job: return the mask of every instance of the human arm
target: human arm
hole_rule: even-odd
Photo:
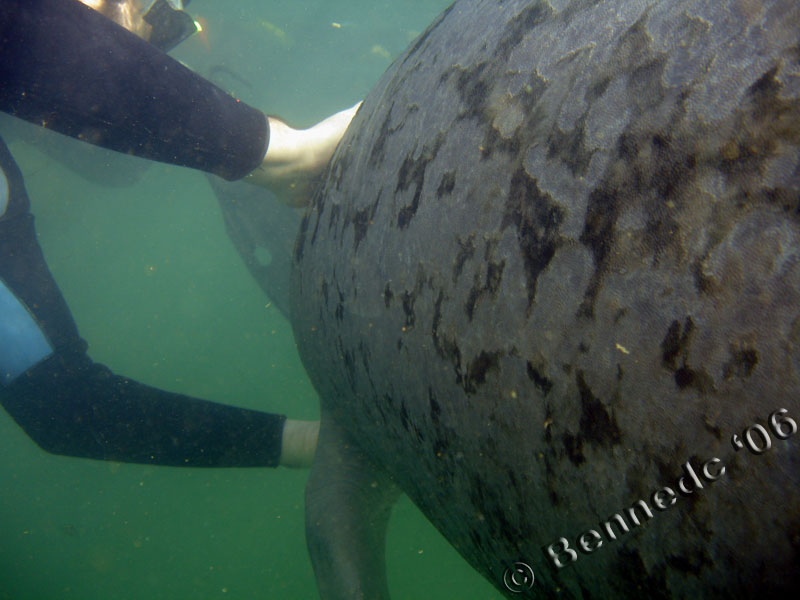
[[[361,102],[327,118],[308,129],[300,130],[292,128],[276,117],[269,116],[270,142],[265,156],[261,164],[246,177],[245,181],[268,188],[287,204],[298,207],[307,203],[309,199],[310,189],[316,178],[325,168],[349,124],[361,105]]]
[[[154,388],[112,373],[109,369],[92,361],[65,301],[48,268],[38,242],[21,172],[0,138],[0,190],[4,199],[0,212],[0,403],[35,442],[49,452],[78,457],[177,466],[234,467],[283,465],[293,467],[309,466],[316,444],[316,422],[298,422],[276,415],[203,400]]]
[[[298,130],[236,99],[118,24],[75,0],[3,0],[0,7],[0,110],[89,143],[137,156],[206,171],[232,181],[252,174],[246,180],[270,188],[282,201],[296,206],[307,201],[309,184],[322,172],[358,106],[341,112],[306,130]]]
[[[210,172],[230,180],[244,177],[263,161],[269,139],[267,120],[263,113],[237,100],[156,48],[105,17],[75,0],[3,0],[0,8],[0,110],[67,135],[121,152]]]

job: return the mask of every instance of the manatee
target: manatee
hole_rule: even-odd
[[[548,0],[460,0],[436,20],[389,69],[364,102],[300,225],[292,275],[292,322],[301,357],[322,401],[320,442],[306,492],[307,539],[322,599],[388,598],[384,564],[385,529],[393,501],[404,492],[469,563],[509,598],[748,598],[800,588],[800,437],[796,433],[800,406],[800,4],[795,0]]]

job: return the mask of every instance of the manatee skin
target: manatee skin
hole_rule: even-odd
[[[302,358],[321,396],[324,412],[421,510],[471,564],[510,598],[741,598],[800,589],[800,434],[789,435],[800,412],[800,4],[795,0],[458,1],[396,61],[364,102],[300,228],[293,279],[293,322]],[[771,438],[771,449],[760,454],[734,448],[730,437],[757,423]],[[536,576],[533,587],[512,595],[503,584],[504,571],[517,560],[529,564]],[[592,552],[556,552],[567,566],[556,568],[544,550],[563,536],[575,551],[582,537]],[[636,527],[626,510],[643,499],[654,514]],[[617,514],[631,527],[612,538],[602,524]],[[680,476],[691,494],[660,495],[662,511],[652,494],[667,485],[676,493]],[[704,487],[699,489],[682,467],[688,460]],[[707,470],[717,480],[702,479],[702,465],[714,457]],[[763,446],[760,430],[750,429],[752,443]]]

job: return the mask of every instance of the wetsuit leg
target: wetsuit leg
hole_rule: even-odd
[[[22,176],[6,146],[0,138],[0,167],[8,184],[7,208],[0,218],[0,281],[30,313],[53,349],[52,354],[10,382],[0,383],[0,402],[16,421],[36,443],[49,452],[89,458],[178,466],[275,466],[280,458],[281,438],[285,417],[210,402],[160,390],[114,374],[104,366],[93,362],[88,355],[86,342],[80,338],[75,322],[47,266],[37,240]]]

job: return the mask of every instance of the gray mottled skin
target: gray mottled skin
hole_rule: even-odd
[[[293,321],[301,355],[323,400],[323,431],[307,494],[308,536],[323,598],[386,598],[382,550],[386,511],[396,486],[408,495],[467,560],[502,591],[503,570],[517,559],[532,564],[537,578],[528,598],[741,598],[800,587],[800,433],[759,456],[732,449],[729,436],[783,408],[800,418],[800,4],[796,0],[670,1],[463,0],[454,4],[390,69],[366,101],[335,156],[324,186],[301,225],[293,284]],[[687,459],[698,467],[713,456],[723,460],[727,473],[630,532],[558,572],[546,562],[542,547],[565,535],[570,541],[641,499],[676,482]]]

